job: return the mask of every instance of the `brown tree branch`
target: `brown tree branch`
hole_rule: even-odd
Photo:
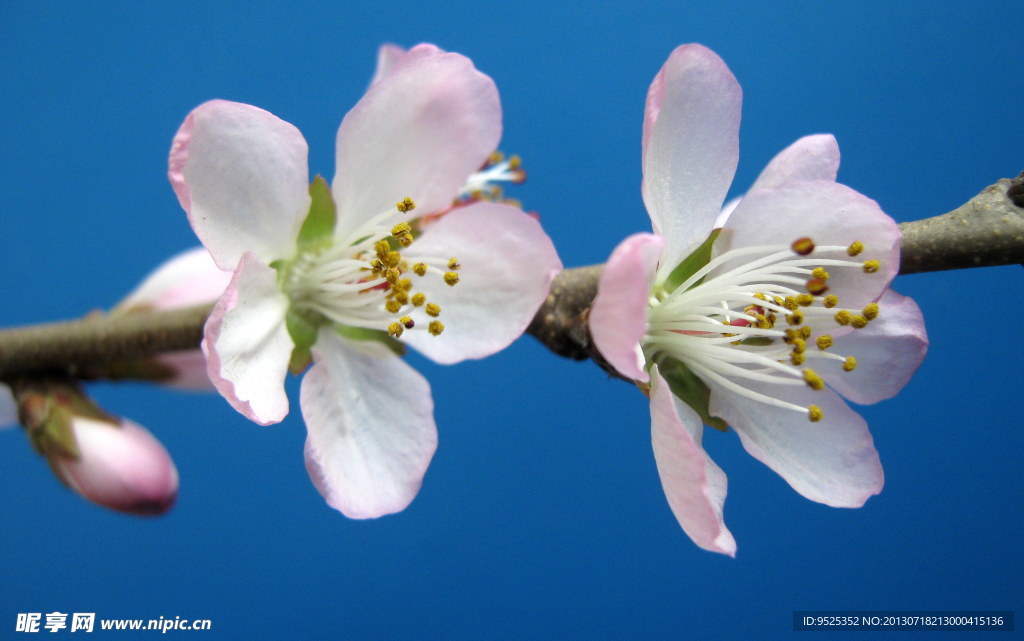
[[[161,370],[131,367],[159,354],[198,348],[203,326],[211,305],[166,312],[92,316],[79,320],[0,330],[0,381],[45,374],[71,376],[77,378],[159,378]],[[932,218],[899,224],[903,233],[901,275],[942,270],[1024,263],[1024,173],[1013,179],[1000,180],[954,211]],[[595,294],[602,265],[567,269],[556,277],[550,293],[527,330],[556,354],[575,359],[593,358],[601,363],[600,355],[592,348],[587,329],[587,315]]]

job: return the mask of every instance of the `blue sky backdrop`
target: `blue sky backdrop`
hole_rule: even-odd
[[[17,612],[96,612],[98,617],[210,618],[213,631],[177,634],[182,638],[413,639],[775,639],[790,635],[793,609],[1020,609],[1022,600],[1021,421],[1018,376],[1023,350],[1013,335],[1023,272],[1015,266],[897,277],[895,287],[918,300],[927,320],[932,349],[917,376],[896,399],[864,409],[886,472],[886,489],[859,510],[837,510],[807,501],[743,450],[735,434],[709,433],[704,444],[730,478],[725,520],[739,543],[737,559],[702,552],[680,530],[663,496],[651,452],[647,401],[641,394],[592,365],[555,358],[528,336],[492,359],[444,368],[410,356],[434,387],[441,444],[419,496],[404,513],[368,522],[350,521],[327,507],[308,479],[301,460],[305,429],[297,412],[275,427],[251,425],[216,395],[187,395],[136,384],[91,386],[103,406],[144,424],[167,445],[182,476],[179,504],[165,518],[144,520],[104,511],[63,490],[17,429],[0,433],[0,637],[12,638]],[[467,55],[497,82],[506,115],[502,149],[523,155],[530,179],[511,193],[542,218],[567,267],[603,262],[622,237],[650,227],[640,196],[640,134],[646,88],[671,50],[684,42],[703,42],[724,58],[745,90],[736,193],[741,193],[774,154],[805,133],[832,132],[843,151],[839,180],[876,199],[898,222],[944,213],[996,180],[1024,170],[1019,71],[1022,61],[1018,3],[660,2],[245,2],[70,3],[5,0],[0,6],[0,129],[3,148],[0,325],[71,318],[112,305],[162,259],[197,244],[165,176],[170,140],[189,109],[213,97],[252,103],[296,124],[310,143],[311,170],[332,177],[335,129],[369,83],[379,44],[430,42]]]

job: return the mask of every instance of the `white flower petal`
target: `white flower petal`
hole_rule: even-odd
[[[652,86],[648,101],[647,130],[643,167],[643,196],[655,231],[666,238],[666,249],[660,270],[667,273],[706,239],[712,229],[734,175],[738,158],[738,137],[742,92],[736,80],[723,61],[714,53],[700,45],[683,45],[673,52]]]
[[[736,430],[747,452],[770,467],[806,498],[835,507],[860,507],[871,496],[880,493],[884,480],[882,469],[871,435],[863,418],[849,408],[835,392],[827,389],[815,391],[805,386],[784,388],[766,383],[742,382],[746,388],[805,407],[813,404],[820,407],[824,416],[819,422],[810,422],[806,414],[765,404],[726,390],[716,383],[707,381],[711,390],[710,413],[724,420]]]
[[[628,237],[617,246],[603,269],[588,319],[588,325],[595,345],[605,360],[624,376],[630,379],[646,382],[649,377],[644,368],[644,358],[640,348],[640,342],[647,330],[647,312],[653,280],[664,245],[663,237],[652,234],[640,233]]]
[[[425,256],[446,261],[450,257],[457,258],[461,266],[458,272],[460,279],[456,286],[447,286],[439,274],[429,273],[424,277],[413,276],[414,292],[421,291],[442,310],[439,320],[445,325],[444,332],[437,337],[423,331],[409,331],[403,337],[408,343],[436,362],[453,363],[469,358],[482,358],[504,349],[524,331],[547,296],[552,279],[563,268],[554,247],[536,219],[509,205],[482,202],[454,210],[429,226],[403,254],[411,264]],[[423,315],[415,318],[425,324],[431,319]]]
[[[298,231],[309,209],[308,147],[300,132],[292,125],[261,109],[249,105],[214,99],[199,106],[189,114],[174,139],[169,160],[169,178],[196,233],[222,269],[233,270],[244,252],[250,251],[267,263],[291,256]]]
[[[115,311],[130,311],[141,309],[157,311],[185,307],[213,302],[219,298],[229,284],[232,274],[217,267],[210,254],[204,247],[198,247],[179,254],[166,261],[155,270],[119,304]]]
[[[455,53],[430,53],[429,49],[413,48],[392,69],[372,87],[346,116],[337,134],[337,171],[333,183],[333,192],[338,208],[338,234],[345,235],[357,229],[359,225],[378,214],[395,208],[395,203],[409,196],[416,204],[415,216],[438,212],[448,207],[471,173],[479,168],[496,146],[501,135],[501,110],[496,87],[490,78],[476,70],[469,59]]]
[[[202,347],[208,361],[208,374],[215,387],[234,408],[252,420],[263,425],[279,422],[288,414],[288,400],[283,386],[293,346],[285,325],[285,317],[289,300],[277,289],[277,273],[250,253],[245,253],[228,288],[215,306],[206,324]]]
[[[735,557],[736,545],[734,538],[724,524],[723,511],[727,490],[727,476],[711,459],[701,445],[703,426],[697,413],[674,397],[665,381],[653,366],[650,393],[653,449],[661,482],[670,506],[682,528],[699,547]]]
[[[792,181],[770,190],[760,190],[746,195],[729,217],[727,231],[716,244],[716,251],[763,245],[776,245],[787,247],[798,238],[810,237],[818,247],[829,245],[845,247],[859,239],[866,249],[858,256],[851,259],[843,252],[829,256],[862,263],[869,259],[879,260],[882,266],[877,273],[866,274],[859,268],[828,268],[830,293],[839,295],[839,307],[857,309],[881,296],[898,269],[900,232],[895,222],[880,209],[875,201],[843,185],[829,181]],[[744,258],[727,262],[712,273],[723,273],[741,264]]]
[[[403,510],[415,497],[437,445],[437,436],[429,385],[421,375],[383,346],[370,342],[345,341],[324,328],[314,348],[314,365],[305,376],[301,388],[301,407],[308,431],[306,450],[307,469],[314,484],[330,505],[350,518],[372,518]]]
[[[832,134],[816,134],[802,137],[774,157],[760,174],[749,191],[755,191],[761,189],[772,189],[794,180],[816,180],[835,181],[839,167],[840,155],[837,142]]]
[[[853,356],[857,361],[856,369],[850,372],[842,371],[842,362],[830,360],[815,363],[815,369],[831,387],[848,399],[856,403],[869,404],[895,396],[911,378],[924,359],[928,346],[928,342],[922,313],[914,301],[889,289],[879,301],[880,315],[865,328],[849,332],[837,340],[831,350],[843,356]]]

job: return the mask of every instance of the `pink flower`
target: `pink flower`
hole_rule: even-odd
[[[313,482],[331,506],[354,518],[374,517],[404,509],[417,493],[437,442],[428,382],[397,356],[405,342],[441,364],[487,356],[507,346],[525,329],[561,266],[551,243],[536,221],[516,208],[499,203],[454,201],[496,147],[502,129],[496,86],[464,57],[424,44],[403,53],[395,47],[382,54],[380,69],[367,93],[345,117],[338,132],[336,173],[330,190],[320,178],[309,185],[306,142],[295,127],[256,107],[217,99],[199,106],[188,116],[174,140],[168,174],[195,231],[220,267],[235,274],[207,323],[203,347],[208,356],[210,379],[234,408],[258,424],[280,422],[290,409],[283,382],[289,367],[297,374],[313,359],[299,397],[307,428],[306,463]]]
[[[143,311],[161,311],[211,303],[219,299],[230,282],[231,274],[218,268],[205,248],[198,247],[179,254],[169,259],[155,270],[113,310],[112,314],[125,314]],[[212,390],[213,386],[207,374],[206,358],[199,348],[163,354],[155,358],[155,362],[174,371],[174,377],[160,384],[185,390]]]
[[[734,556],[736,545],[722,518],[727,477],[702,448],[703,425],[735,429],[747,451],[781,475],[792,487],[807,498],[833,506],[858,507],[883,487],[883,472],[866,423],[841,398],[868,404],[896,395],[920,364],[928,347],[922,316],[914,301],[887,289],[898,268],[900,235],[896,224],[871,200],[835,181],[840,152],[831,135],[802,137],[772,161],[732,212],[720,210],[737,164],[741,89],[720,57],[698,44],[676,48],[649,88],[643,131],[643,196],[656,233],[630,236],[615,249],[603,272],[589,321],[596,348],[619,373],[649,389],[654,456],[669,504],[684,531],[702,548]]]
[[[178,473],[167,451],[149,431],[134,422],[124,419],[118,423],[78,416],[71,423],[78,451],[78,456],[69,456],[61,452],[51,451],[47,456],[55,473],[72,489],[90,501],[118,511],[140,515],[157,515],[168,511],[174,504],[178,489]]]

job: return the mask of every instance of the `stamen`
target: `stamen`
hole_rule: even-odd
[[[404,316],[398,320],[406,329],[411,329],[415,326],[415,322],[410,316]]]
[[[806,286],[809,293],[818,296],[823,294],[829,289],[824,279],[814,278],[807,281]]]
[[[877,273],[880,267],[880,262],[876,259],[869,259],[863,263],[863,271],[866,273]]]
[[[386,301],[385,306],[386,310],[390,313],[398,313],[402,307],[402,303],[394,299]]]
[[[395,204],[399,212],[403,213],[407,213],[415,209],[415,203],[411,198],[407,197],[402,201]]]
[[[868,320],[865,316],[857,315],[850,320],[850,325],[856,329],[862,329],[868,325]]]
[[[849,311],[845,310],[840,310],[834,315],[834,319],[837,324],[844,326],[850,324],[852,317]]]
[[[447,266],[449,270],[455,271],[461,268],[461,265],[455,257],[451,257],[448,262]]]
[[[419,307],[423,305],[426,301],[426,296],[422,293],[417,293],[412,296],[411,301],[414,306]]]
[[[818,391],[824,388],[824,382],[818,374],[809,368],[805,368],[803,371],[803,378],[807,385],[812,389]]]
[[[412,271],[417,275],[423,277],[426,273],[428,268],[426,264],[421,262],[422,263],[415,263],[412,267]]]
[[[808,237],[803,237],[796,240],[790,245],[793,252],[799,255],[804,256],[808,255],[814,251],[815,245],[812,239]]]
[[[816,422],[820,421],[823,417],[823,413],[820,407],[816,405],[811,405],[807,407],[808,413],[808,417],[811,422]]]
[[[833,308],[837,306],[839,301],[838,296],[830,294],[824,298],[823,302],[823,306],[827,308]]]
[[[435,317],[439,316],[441,312],[440,306],[435,303],[427,303],[425,308],[425,312],[430,316]]]
[[[812,270],[812,276],[816,279],[820,280],[825,281],[829,279],[830,275],[823,267],[817,267]]]
[[[445,272],[443,278],[445,283],[450,286],[454,286],[458,283],[460,279],[459,274],[453,271]]]
[[[402,325],[398,322],[391,322],[388,328],[388,334],[398,339],[403,333],[404,329]]]
[[[854,241],[847,249],[847,254],[852,257],[859,255],[863,251],[864,247],[863,243],[859,241]]]
[[[873,320],[877,318],[879,313],[879,307],[877,303],[871,303],[863,308],[862,312],[863,316],[869,320]]]
[[[441,334],[444,329],[444,325],[440,321],[434,320],[429,323],[428,330],[431,335],[437,336]]]
[[[845,358],[843,366],[843,370],[847,372],[851,372],[856,368],[857,364],[855,357],[849,356]]]
[[[825,351],[833,345],[833,339],[831,335],[825,334],[820,336],[816,340],[816,344],[819,350]]]

